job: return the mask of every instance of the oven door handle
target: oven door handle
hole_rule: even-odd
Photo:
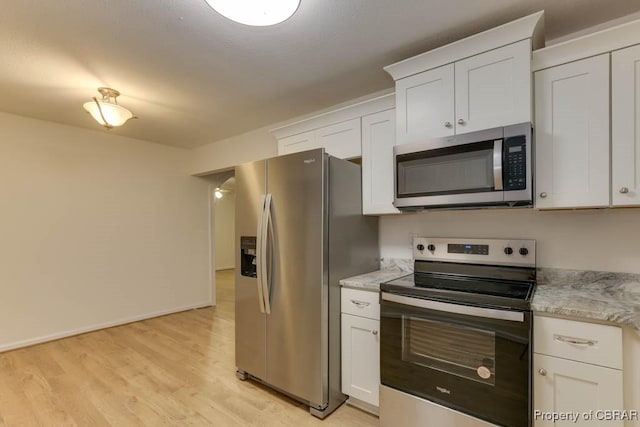
[[[524,322],[524,312],[509,311],[497,309],[493,309],[456,304],[410,297],[382,292],[382,300],[392,302],[409,306],[445,312],[486,318],[519,322]]]
[[[503,164],[502,160],[503,156],[503,139],[494,140],[493,157],[493,164],[494,186],[494,190],[503,190]]]

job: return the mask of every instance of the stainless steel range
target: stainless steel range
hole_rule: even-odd
[[[423,427],[496,425],[512,427],[527,427],[531,425],[531,346],[532,324],[530,303],[535,287],[535,240],[509,240],[413,238],[414,274],[381,284],[381,367],[380,418],[382,426],[419,426]]]

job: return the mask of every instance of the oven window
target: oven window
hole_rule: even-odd
[[[397,157],[397,193],[399,197],[410,197],[492,191],[494,187],[493,162],[493,142],[490,141],[421,152]]]
[[[403,317],[402,348],[402,355],[403,361],[434,369],[486,384],[495,385],[495,332],[454,325],[412,317]]]

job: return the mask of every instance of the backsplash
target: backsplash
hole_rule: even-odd
[[[510,209],[487,209],[468,211],[436,211],[387,216],[380,217],[380,254],[383,259],[412,259],[411,240],[413,236],[471,238],[533,239],[537,241],[537,267],[599,271],[610,271],[628,273],[640,273],[640,209],[618,209],[543,211],[525,208]]]
[[[413,259],[387,258],[381,258],[380,263],[380,269],[382,270],[397,271],[411,273],[413,272]]]

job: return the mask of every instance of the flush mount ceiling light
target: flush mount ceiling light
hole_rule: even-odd
[[[129,110],[119,105],[116,98],[120,95],[119,91],[110,88],[100,87],[97,91],[102,95],[101,100],[94,97],[92,101],[86,102],[83,106],[86,111],[101,125],[108,129],[115,127],[121,126],[134,116]]]
[[[206,0],[207,3],[216,11],[227,18],[239,23],[254,26],[268,26],[277,24],[283,22],[294,14],[299,6],[301,0]]]

